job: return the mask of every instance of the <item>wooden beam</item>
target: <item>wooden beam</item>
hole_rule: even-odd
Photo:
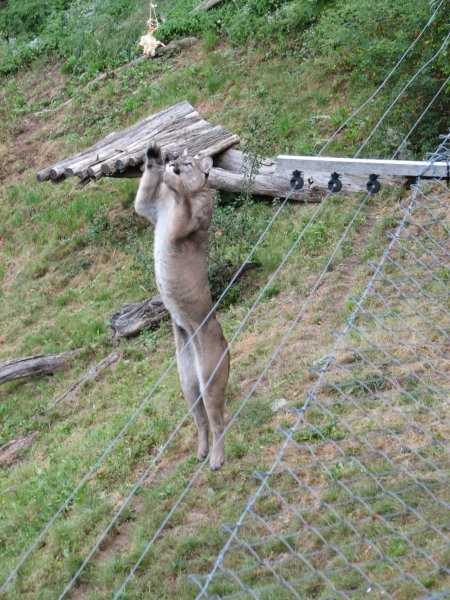
[[[433,163],[422,161],[388,160],[370,159],[359,159],[335,157],[320,157],[280,155],[277,159],[277,170],[290,171],[298,170],[307,174],[315,172],[329,173],[336,172],[340,174],[367,176],[374,174],[380,176],[419,177],[433,177],[440,178],[447,177],[448,171],[448,164],[442,161]]]

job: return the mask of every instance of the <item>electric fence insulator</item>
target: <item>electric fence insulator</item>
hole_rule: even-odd
[[[366,186],[368,191],[369,192],[373,194],[378,193],[380,189],[380,183],[378,180],[378,175],[372,174],[369,177],[369,181]]]
[[[304,180],[301,172],[297,170],[296,170],[292,172],[292,177],[290,181],[291,188],[295,190],[299,190],[303,188],[304,184]]]
[[[337,172],[331,173],[331,177],[328,183],[328,188],[331,192],[336,193],[340,191],[342,187],[342,183]]]

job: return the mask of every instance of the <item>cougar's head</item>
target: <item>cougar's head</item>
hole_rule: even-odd
[[[212,157],[195,158],[190,156],[186,149],[179,157],[169,159],[167,163],[164,175],[164,181],[166,185],[177,192],[180,178],[185,189],[190,193],[194,193],[200,190],[205,184],[213,164]]]

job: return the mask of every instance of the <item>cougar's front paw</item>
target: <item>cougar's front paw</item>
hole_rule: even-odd
[[[146,151],[146,167],[150,168],[157,165],[163,165],[164,162],[161,147],[155,143],[151,143],[148,147]]]

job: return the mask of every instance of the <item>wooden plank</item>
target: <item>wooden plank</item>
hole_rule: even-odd
[[[322,199],[318,189],[312,189],[308,187],[292,192],[290,184],[291,177],[287,175],[284,177],[273,175],[260,175],[258,174],[251,179],[249,192],[254,195],[271,197],[284,198],[289,194],[291,200],[316,203],[321,201]],[[242,173],[235,173],[219,168],[212,168],[209,174],[208,182],[211,187],[215,189],[236,193],[245,192],[245,188],[248,183],[248,178]]]
[[[447,177],[448,164],[442,161],[433,163],[422,161],[388,160],[372,159],[359,159],[335,157],[320,157],[280,155],[277,159],[277,170],[291,171],[298,170],[307,174],[316,172],[345,174],[349,175],[368,176],[372,174],[383,176],[418,177],[422,176],[429,177]]]

